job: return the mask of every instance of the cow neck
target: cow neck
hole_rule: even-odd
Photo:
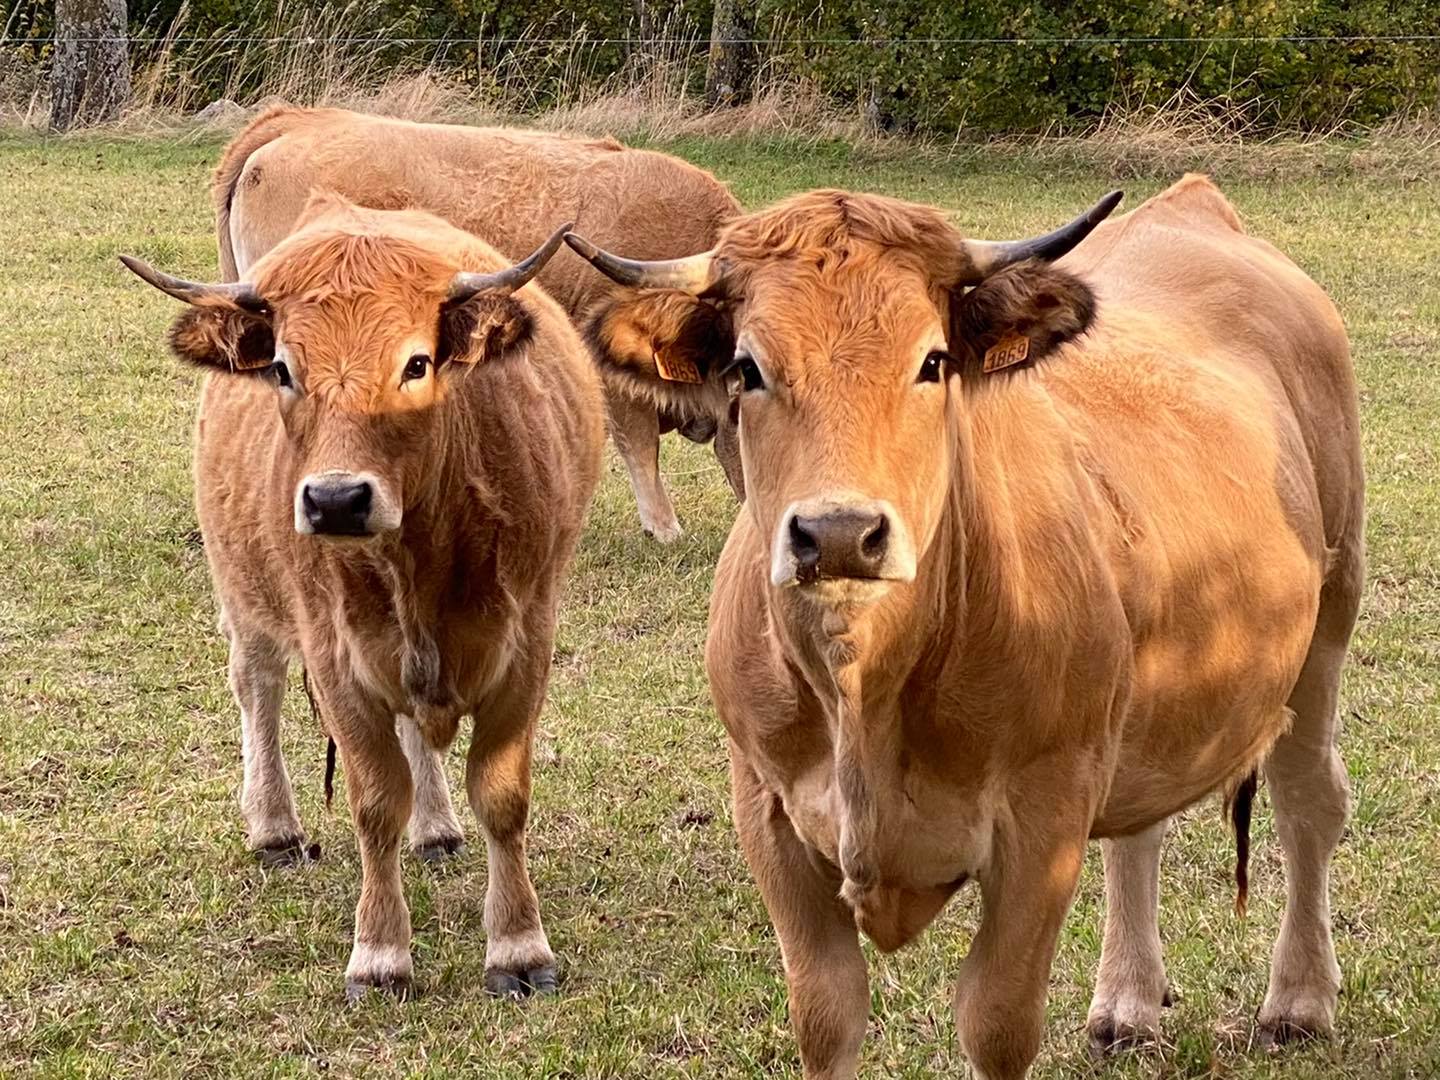
[[[377,571],[389,594],[390,608],[402,639],[401,678],[403,689],[415,703],[442,709],[459,705],[454,684],[445,677],[437,635],[443,591],[452,578],[456,558],[465,557],[455,549],[458,538],[470,534],[463,521],[468,505],[463,471],[450,455],[438,454],[423,491],[407,501],[400,530],[367,552],[371,566]]]

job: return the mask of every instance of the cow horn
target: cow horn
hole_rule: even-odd
[[[256,314],[268,313],[268,305],[251,284],[246,282],[230,283],[196,283],[160,272],[141,260],[123,254],[118,257],[127,268],[153,287],[181,301],[200,306],[228,306],[240,308]]]
[[[600,248],[582,236],[572,232],[565,235],[565,242],[577,253],[614,281],[627,285],[678,290],[698,295],[710,288],[720,278],[719,265],[712,250],[684,258],[653,261],[639,261],[619,257]]]
[[[554,231],[544,244],[522,261],[499,271],[487,273],[459,272],[453,278],[447,294],[447,304],[461,304],[482,292],[490,291],[505,294],[513,293],[533,279],[554,255],[569,229],[573,228],[573,222],[567,222]]]
[[[1036,258],[1049,262],[1059,259],[1078,245],[1113,211],[1123,198],[1123,191],[1116,190],[1106,195],[1089,210],[1066,225],[1048,234],[1020,241],[997,241],[962,240],[962,249],[969,262],[970,273],[961,284],[977,284],[998,271],[1023,260]]]

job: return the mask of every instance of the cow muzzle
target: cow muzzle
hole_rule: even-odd
[[[295,529],[298,533],[316,536],[362,538],[371,537],[398,527],[401,516],[383,483],[372,474],[330,470],[304,477],[297,486],[294,504]]]
[[[813,590],[821,599],[852,600],[877,599],[892,583],[913,581],[916,570],[916,559],[908,531],[889,502],[842,494],[794,502],[782,517],[772,547],[771,580],[776,587],[794,586]]]

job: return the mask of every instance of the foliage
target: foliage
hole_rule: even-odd
[[[860,107],[881,128],[937,132],[1074,130],[1092,124],[1110,110],[1158,108],[1180,96],[1206,102],[1244,130],[1327,130],[1347,121],[1367,125],[1440,106],[1440,0],[1245,0],[1222,6],[1202,0],[976,0],[963,4],[937,4],[930,0],[750,0],[751,15],[769,71],[810,79],[840,103]],[[686,85],[696,90],[702,80],[711,0],[686,0],[662,7],[657,0],[450,0],[430,5],[408,0],[362,0],[346,5],[297,6],[292,0],[140,0],[129,7],[140,66],[159,55],[199,96],[262,97],[267,64],[256,63],[255,49],[316,50],[316,26],[339,32],[381,72],[438,69],[501,98],[520,90],[524,107],[545,108],[624,76],[634,79],[637,61],[660,55],[684,65]],[[11,0],[9,37],[45,40],[51,32],[53,0]],[[22,55],[43,62],[45,47],[22,46]]]

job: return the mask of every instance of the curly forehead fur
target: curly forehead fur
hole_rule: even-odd
[[[401,298],[410,302],[434,301],[443,295],[459,265],[407,237],[327,229],[306,229],[277,249],[256,268],[256,288],[273,304],[289,299],[320,303],[339,295],[371,294]]]
[[[910,263],[938,281],[955,280],[964,266],[956,232],[940,212],[932,208],[886,197],[835,190],[818,190],[791,197],[766,210],[737,219],[722,229],[716,253],[726,262],[728,273],[744,275],[747,266],[771,259],[797,259],[821,266],[884,255]]]

